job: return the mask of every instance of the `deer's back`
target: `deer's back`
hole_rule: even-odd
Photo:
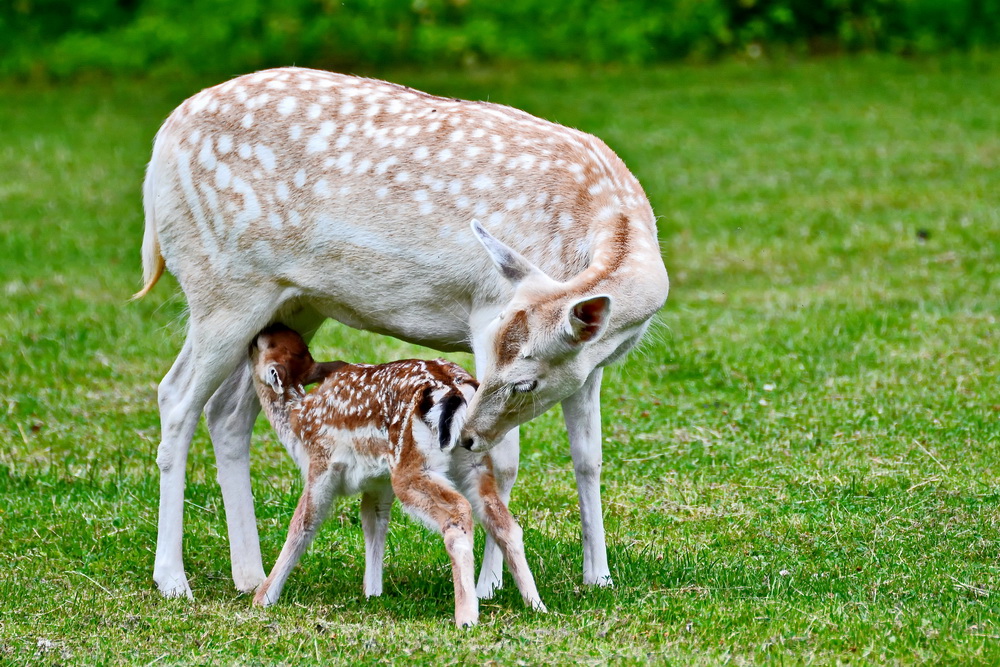
[[[558,279],[580,272],[589,260],[590,226],[603,207],[649,209],[639,185],[609,149],[597,139],[503,106],[435,97],[393,84],[315,70],[285,68],[244,76],[203,91],[183,103],[168,119],[159,134],[151,168],[163,254],[172,272],[183,274],[209,267],[221,275],[262,274],[301,287],[303,291],[348,302],[357,285],[375,282],[391,289],[427,284],[429,294],[444,288],[467,301],[476,287],[504,291],[467,227],[475,217]]]

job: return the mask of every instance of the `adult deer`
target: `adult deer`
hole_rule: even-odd
[[[599,139],[500,105],[440,98],[390,83],[307,69],[283,68],[243,76],[196,94],[173,111],[157,134],[144,185],[145,232],[142,248],[145,296],[166,268],[176,276],[190,306],[188,333],[182,351],[158,388],[162,438],[156,459],[162,476],[154,581],[165,596],[191,596],[181,557],[185,459],[200,413],[204,410],[216,457],[228,525],[233,579],[239,591],[252,591],[264,580],[249,477],[249,440],[259,407],[245,358],[248,344],[264,326],[281,321],[309,337],[326,318],[441,350],[472,350],[481,387],[470,406],[462,443],[475,451],[490,449],[500,495],[507,503],[517,472],[519,449],[517,426],[562,401],[581,507],[584,580],[586,584],[610,585],[600,498],[601,442],[599,391],[603,367],[627,353],[639,340],[668,294],[668,279],[659,250],[653,213],[640,185],[614,153]],[[486,598],[502,582],[502,560],[496,543],[487,542],[476,593]]]

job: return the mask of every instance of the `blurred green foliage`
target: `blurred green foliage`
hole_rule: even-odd
[[[559,60],[637,64],[673,59],[705,59],[728,53],[747,53],[751,58],[771,52],[816,53],[873,50],[897,53],[922,53],[1000,45],[1000,0],[502,0],[191,0],[7,0],[0,4],[0,75],[42,75],[63,77],[89,71],[132,73],[173,70],[209,74],[231,74],[274,65],[294,64],[332,68],[470,64],[483,61]]]

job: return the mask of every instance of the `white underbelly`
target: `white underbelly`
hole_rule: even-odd
[[[389,464],[384,457],[373,457],[360,455],[353,451],[345,451],[336,454],[330,460],[325,474],[327,478],[324,485],[336,497],[357,495],[366,491],[383,486],[390,481],[390,469]]]

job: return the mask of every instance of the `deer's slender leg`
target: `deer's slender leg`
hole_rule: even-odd
[[[154,567],[154,582],[166,597],[192,596],[184,570],[182,552],[183,510],[185,470],[189,446],[202,411],[211,396],[244,358],[248,341],[267,317],[260,312],[238,313],[221,308],[206,314],[193,310],[187,338],[181,353],[159,387],[158,393],[162,433],[156,461],[160,470],[160,500],[157,545]],[[261,299],[261,312],[273,307],[272,302]]]
[[[250,375],[248,363],[239,364],[213,396],[205,408],[206,421],[213,445],[216,460],[217,478],[221,488],[227,520],[233,581],[238,590],[245,593],[254,591],[265,578],[261,556],[250,477],[250,442],[252,430],[260,408]],[[302,332],[303,340],[309,341],[325,318],[309,308],[292,315],[293,327]]]
[[[513,486],[517,478],[520,446],[518,429],[513,429],[487,454],[491,459],[498,497],[505,507],[509,506]],[[477,584],[477,595],[483,599],[492,598],[496,590],[503,586],[503,554],[493,535],[488,533],[485,544],[483,559]]]
[[[325,470],[311,465],[307,475],[308,480],[299,501],[290,523],[288,535],[278,558],[267,579],[260,585],[254,598],[254,605],[269,606],[277,601],[290,573],[313,540],[332,503],[333,494],[323,487],[326,479]]]
[[[602,443],[600,405],[600,390],[602,370],[596,369],[577,393],[562,401],[564,417],[568,432],[578,491],[582,528],[584,583],[589,585],[606,586],[613,585],[607,558],[606,542],[602,511],[601,494]]]
[[[405,509],[430,525],[436,526],[442,534],[452,567],[455,596],[455,623],[460,627],[474,625],[478,620],[478,600],[475,590],[474,576],[472,508],[467,500],[440,475],[428,475],[423,469],[423,460],[418,457],[410,457],[410,461],[393,470],[393,489]]]
[[[498,546],[525,604],[531,608],[543,612],[548,611],[539,596],[533,576],[526,559],[522,530],[499,495],[489,458],[482,455],[457,449],[454,454],[453,470],[458,469],[455,478],[464,480],[462,490],[470,500],[474,511],[487,533]]]

